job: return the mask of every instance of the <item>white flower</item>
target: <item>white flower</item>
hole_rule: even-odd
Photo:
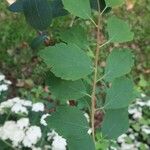
[[[147,96],[143,93],[142,92],[141,97],[145,98],[143,97],[145,97]]]
[[[136,145],[136,147],[140,147],[141,143],[141,142],[136,141],[135,140],[134,145]]]
[[[118,149],[112,146],[110,146],[111,150],[116,150]]]
[[[150,127],[146,125],[143,125],[141,128],[143,132],[147,133],[145,134],[150,134]]]
[[[42,115],[42,116],[40,120],[40,123],[45,126],[47,126],[47,122],[44,120],[49,116],[51,116],[49,114],[46,114]]]
[[[146,103],[142,101],[137,101],[136,104],[142,107],[146,105]]]
[[[33,104],[32,109],[32,111],[39,112],[40,111],[44,111],[44,104],[39,102],[40,103],[37,103]]]
[[[135,140],[135,138],[134,134],[130,134],[129,137],[133,140]]]
[[[24,106],[31,107],[32,106],[32,102],[28,100],[20,99],[19,97],[15,97],[15,98],[9,100],[12,101],[15,103],[16,103],[20,104]]]
[[[28,100],[21,100],[23,101],[22,104],[23,105],[27,107],[31,107],[32,106],[32,102]]]
[[[150,100],[148,100],[146,104],[147,107],[150,107]]]
[[[11,85],[12,83],[12,82],[8,80],[4,80],[4,83],[8,85]]]
[[[9,139],[12,140],[13,144],[13,146],[18,146],[19,143],[23,141],[21,140],[23,140],[25,135],[24,131],[18,128],[15,129],[18,129],[14,132],[14,136]]]
[[[134,119],[138,119],[142,118],[142,112],[138,112],[134,114],[133,117]]]
[[[132,144],[122,143],[121,146],[121,150],[137,150],[137,147],[136,149],[134,144]]]
[[[6,121],[3,127],[0,128],[0,134],[1,132],[0,137],[1,139],[6,140],[8,139],[12,141],[13,145],[14,146],[18,146],[18,144],[23,140],[25,133],[24,135],[24,131],[18,128],[16,122],[14,121]]]
[[[23,145],[26,147],[31,147],[38,142],[42,135],[40,127],[36,126],[32,126],[26,131],[26,135],[23,141]]]
[[[29,124],[29,119],[27,118],[22,118],[17,121],[17,126],[21,129],[27,128],[28,127],[30,123]]]
[[[67,145],[66,141],[67,140],[61,137],[62,136],[56,135],[58,136],[54,136],[52,144],[52,150],[66,150],[66,145]]]
[[[50,150],[51,148],[51,146],[49,145],[45,145],[44,148],[44,150]]]
[[[32,150],[43,150],[39,147],[32,147]]]
[[[12,99],[8,99],[7,101],[1,103],[0,106],[0,113],[3,114],[4,113],[6,108],[11,108],[11,111],[17,113],[23,113],[28,114],[28,111],[26,107],[31,107],[32,106],[32,102],[28,100],[21,99],[18,97],[16,97]]]
[[[90,119],[88,114],[86,113],[84,113],[84,115],[88,122],[90,122]]]
[[[122,134],[122,135],[118,137],[117,141],[120,143],[121,143],[125,142],[125,138],[128,136],[126,134]]]
[[[13,131],[15,131],[16,125],[15,126],[15,121],[6,121],[4,125],[3,126],[2,128],[1,126],[1,132],[0,136],[3,140],[7,140],[9,137],[13,136]]]
[[[92,129],[90,128],[87,133],[90,135],[92,133]]]
[[[5,108],[11,108],[12,107],[14,103],[12,101],[6,100],[8,101],[3,102],[0,104],[0,108],[4,109]]]
[[[1,81],[5,80],[5,76],[1,74],[0,75],[0,81]]]
[[[52,132],[47,133],[48,139],[46,140],[51,141],[49,140],[53,139],[54,136],[58,136],[58,132],[57,134],[53,129]]]
[[[142,118],[142,108],[138,107],[140,108],[135,108],[129,107],[128,111],[130,115],[131,113],[134,119],[138,119]]]
[[[17,103],[13,105],[11,109],[12,112],[17,113],[23,113],[28,114],[28,112],[27,108],[23,106],[20,104]]]
[[[3,84],[1,85],[0,86],[0,92],[7,91],[8,89],[8,85],[4,84]]]

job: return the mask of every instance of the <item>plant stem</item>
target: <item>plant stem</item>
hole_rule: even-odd
[[[98,63],[99,59],[100,43],[100,19],[101,15],[100,10],[100,5],[99,0],[97,0],[98,8],[98,17],[97,32],[97,41],[96,48],[95,57],[94,68],[95,66],[94,73],[93,86],[92,90],[91,101],[92,105],[91,103],[91,121],[92,133],[93,139],[95,142],[95,128],[94,124],[95,120],[95,113],[96,107],[95,109],[96,101],[96,89],[97,81],[97,77]]]

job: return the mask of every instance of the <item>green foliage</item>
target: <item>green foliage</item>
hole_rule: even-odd
[[[128,23],[120,19],[115,16],[111,16],[113,17],[108,18],[107,27],[108,34],[109,36],[109,40],[112,42],[116,42],[120,43],[129,41],[133,40],[134,33],[130,31],[132,30],[130,28],[128,24]]]
[[[62,5],[62,0],[52,0],[51,2],[52,14],[53,18],[66,15],[69,13],[64,9],[63,3]]]
[[[91,137],[88,135],[86,135],[86,136],[78,138],[75,138],[71,136],[69,140],[68,138],[68,142],[69,146],[68,144],[69,150],[84,150],[82,149],[87,150],[95,150],[95,147],[93,142],[92,141],[92,137]]]
[[[39,53],[40,57],[43,58],[44,62],[49,66],[47,67],[51,67],[51,70],[56,76],[66,80],[77,80],[83,78],[88,75],[91,74],[92,70],[92,64],[90,59],[86,54],[85,52],[80,49],[80,48],[73,44],[67,44],[69,45],[63,44],[58,44],[54,46],[46,48]]]
[[[115,139],[122,134],[128,130],[129,125],[128,112],[127,108],[123,108],[125,109],[113,109],[107,110],[105,116],[102,126],[102,132],[104,136],[111,139]]]
[[[13,12],[22,12],[23,10],[23,0],[18,0],[16,1],[11,5],[8,7],[9,10]]]
[[[129,73],[130,72],[133,65],[134,65],[133,54],[132,54],[130,49],[122,49],[114,48],[110,54],[109,55],[106,61],[105,76],[106,81],[113,81],[115,78],[120,77],[124,75]]]
[[[83,1],[79,0],[73,1],[75,0],[62,0],[63,4],[64,4],[64,8],[67,10],[72,14],[76,16],[80,17],[84,19],[89,19],[90,16],[91,18],[91,11],[90,4],[89,0],[85,0]]]
[[[47,37],[46,35],[40,35],[35,38],[33,40],[30,45],[32,49],[36,49],[40,47],[42,45],[44,45],[44,42]]]
[[[89,129],[89,124],[84,116],[84,113],[76,107],[66,106],[66,101],[71,100],[77,100],[82,98],[87,94],[92,100],[98,99],[97,91],[93,91],[97,94],[91,95],[91,90],[87,91],[84,82],[85,78],[90,76],[94,70],[94,81],[99,75],[97,65],[99,62],[97,55],[93,57],[95,60],[95,68],[94,68],[90,57],[86,54],[85,50],[87,50],[93,46],[98,45],[99,47],[99,30],[97,37],[97,43],[90,45],[87,39],[87,29],[85,30],[77,20],[86,19],[95,23],[95,21],[92,17],[91,13],[91,9],[98,10],[98,0],[50,0],[52,1],[44,0],[24,0],[22,1],[18,1],[9,7],[10,10],[16,12],[21,12],[23,7],[23,12],[28,23],[37,30],[46,31],[50,25],[51,25],[51,30],[55,29],[54,24],[52,24],[52,20],[58,17],[70,14],[75,16],[68,16],[72,19],[70,27],[66,26],[64,30],[59,31],[57,36],[51,31],[51,38],[56,38],[55,45],[44,48],[42,47],[38,54],[46,65],[46,70],[48,67],[48,72],[46,84],[49,88],[52,95],[52,100],[55,100],[55,98],[59,101],[58,105],[64,105],[62,106],[56,106],[56,111],[52,113],[50,117],[47,119],[49,128],[55,130],[67,140],[69,150],[95,150],[94,142],[89,134],[87,133]],[[106,67],[104,73],[104,84],[109,86],[106,91],[102,86],[101,96],[106,95],[105,102],[103,107],[106,112],[103,121],[101,131],[106,138],[114,139],[123,133],[128,129],[128,116],[127,107],[133,99],[133,81],[127,77],[134,63],[132,54],[130,49],[120,49],[114,48],[106,60]],[[109,38],[108,43],[113,42],[121,43],[131,41],[134,35],[126,22],[114,16],[108,18],[107,25],[107,30]],[[109,10],[113,7],[123,4],[123,0],[108,1],[110,0],[99,0],[100,6],[100,10],[102,14],[109,9]],[[42,45],[47,36],[42,34],[33,40],[31,45],[34,50],[38,48]],[[99,88],[99,84],[96,88],[96,80],[93,85],[93,90]],[[79,108],[84,103],[79,100],[78,103]],[[37,115],[35,121],[39,118]],[[89,78],[90,83],[93,81]],[[96,108],[91,107],[94,111]],[[99,26],[96,26],[98,31]],[[72,20],[74,24],[72,27]],[[105,46],[105,43],[101,44]],[[86,111],[90,112],[91,110]]]
[[[87,132],[89,128],[88,122],[87,121],[83,113],[76,108],[74,107],[62,106],[57,108],[56,112],[55,112],[46,120],[49,122],[48,126],[49,128],[53,128],[61,135],[66,138],[68,142],[68,146],[70,150],[76,150],[76,148],[79,148],[79,150],[85,146],[87,149],[88,150],[93,150],[95,149],[94,146],[92,139],[90,137]],[[84,144],[86,143],[87,145]]]
[[[60,34],[60,39],[65,42],[68,43],[74,44],[81,48],[85,49],[89,46],[89,42],[87,40],[87,35],[84,29],[80,26],[74,26],[64,31],[61,31]]]
[[[126,77],[119,77],[121,78],[116,78],[112,83],[111,87],[107,90],[105,106],[106,109],[120,109],[125,107],[129,107],[128,106],[132,100],[133,98],[133,81],[130,79]]]
[[[33,26],[35,29],[40,30],[44,30],[49,27],[50,23],[51,25],[52,17],[51,8],[48,1],[46,0],[37,0],[33,1],[29,0],[25,0],[24,2],[23,0],[23,9],[27,22],[29,22],[31,26]]]
[[[97,0],[90,0],[91,8],[95,10],[98,10],[98,5]],[[103,11],[106,7],[106,5],[105,0],[99,0],[100,6],[100,10]]]
[[[54,76],[52,73],[49,73],[47,77],[47,83],[49,86],[50,90],[55,97],[61,100],[67,100],[78,99],[84,96],[86,92],[86,90],[85,86],[82,81],[83,80],[69,81],[63,80]]]
[[[106,5],[108,6],[115,7],[121,5],[126,1],[124,0],[106,0]]]

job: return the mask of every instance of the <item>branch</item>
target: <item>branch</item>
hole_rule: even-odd
[[[101,16],[100,9],[100,5],[99,0],[97,0],[98,6],[98,17],[97,32],[97,41],[96,48],[95,59],[94,68],[95,66],[94,75],[93,84],[92,93],[91,98],[92,96],[91,101],[92,102],[91,109],[91,120],[92,134],[94,142],[95,140],[95,125],[94,127],[95,117],[94,119],[95,115],[95,111],[96,99],[96,89],[97,79],[97,75],[98,63],[99,59],[100,43],[100,35],[99,37],[100,33],[100,20]]]

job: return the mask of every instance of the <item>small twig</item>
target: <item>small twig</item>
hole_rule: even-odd
[[[107,8],[107,4],[104,9],[102,11],[100,15],[104,15],[103,14],[108,7]]]
[[[70,23],[69,27],[72,27],[74,23],[76,16],[73,16]]]
[[[109,40],[98,47],[101,48],[110,43],[112,39]]]

